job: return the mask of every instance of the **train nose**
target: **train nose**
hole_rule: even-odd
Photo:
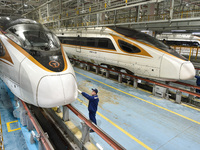
[[[70,103],[74,101],[77,97],[78,93],[77,92],[77,87],[76,83],[75,78],[72,74],[66,74],[64,75],[60,75],[46,76],[41,79],[38,86],[37,93],[37,98],[38,106],[43,107],[49,108],[57,106],[65,105]]]
[[[188,62],[184,62],[181,67],[180,70],[180,80],[186,80],[194,78],[195,74],[195,69],[193,65],[189,60]]]

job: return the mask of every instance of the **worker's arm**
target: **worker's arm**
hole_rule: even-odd
[[[195,78],[200,79],[200,76],[195,76]]]
[[[93,97],[84,92],[80,93],[86,98],[89,100],[92,100]]]
[[[78,92],[81,94],[82,94],[82,90],[81,92],[78,88]]]

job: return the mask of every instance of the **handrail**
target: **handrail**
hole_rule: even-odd
[[[45,148],[45,150],[52,150],[53,148],[52,149],[49,143],[46,138],[45,134],[44,133],[41,129],[41,128],[38,127],[37,122],[33,116],[32,115],[30,111],[25,102],[21,100],[22,104],[23,104],[24,108],[27,112],[27,114],[29,117],[29,118],[31,121],[37,132],[40,136],[42,142]]]
[[[103,139],[113,148],[116,150],[125,150],[125,148],[123,147],[117,142],[108,135],[105,133],[99,128],[94,124],[86,118],[77,110],[70,104],[66,105],[71,111],[83,121],[85,122],[83,123],[86,123],[88,127],[89,127],[93,130]]]

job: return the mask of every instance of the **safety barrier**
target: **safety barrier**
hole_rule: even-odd
[[[197,58],[200,52],[199,49],[199,47],[195,46],[187,47],[189,46],[182,46],[172,45],[171,47],[175,49],[178,53],[182,55],[186,55],[190,57],[188,58],[190,62],[192,56],[195,56],[195,60],[197,60]]]

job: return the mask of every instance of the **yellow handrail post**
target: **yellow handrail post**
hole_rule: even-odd
[[[192,48],[190,46],[190,50],[189,59],[190,62],[191,56]]]
[[[199,47],[197,47],[196,55],[195,60],[197,60],[198,53]]]

